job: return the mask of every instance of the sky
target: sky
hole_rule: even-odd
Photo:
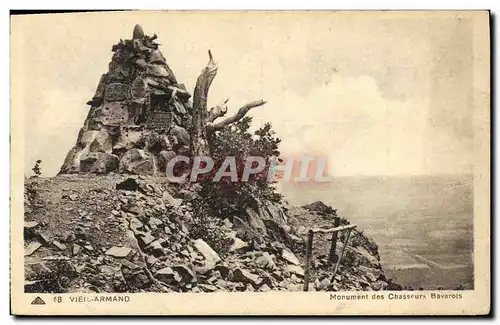
[[[474,135],[473,128],[473,26],[468,18],[450,14],[445,16],[395,13],[315,12],[220,12],[214,13],[192,12],[110,12],[106,13],[45,15],[11,17],[12,67],[12,109],[24,111],[24,119],[11,123],[24,125],[25,173],[29,175],[36,160],[41,159],[43,176],[54,176],[57,172],[75,141],[90,107],[85,104],[93,96],[101,75],[107,72],[112,53],[110,48],[121,39],[131,38],[134,24],[141,24],[146,34],[157,34],[161,50],[176,77],[192,91],[198,76],[208,59],[207,50],[211,50],[220,68],[210,90],[208,101],[210,107],[230,96],[228,116],[248,101],[266,99],[267,104],[249,111],[256,128],[269,121],[282,141],[281,150],[284,156],[318,155],[327,157],[329,174],[335,176],[378,175],[462,174],[472,172]]]

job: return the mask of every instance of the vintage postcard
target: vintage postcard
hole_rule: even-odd
[[[490,35],[489,11],[125,11],[119,12],[18,15],[11,16],[11,313],[17,315],[483,315],[490,312]]]

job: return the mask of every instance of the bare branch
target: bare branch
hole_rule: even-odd
[[[228,97],[223,103],[219,104],[209,110],[206,122],[212,122],[216,120],[216,119],[225,115],[227,111],[227,105],[226,105],[229,99]]]
[[[239,109],[237,113],[234,115],[225,119],[221,122],[210,125],[210,128],[214,131],[219,130],[243,118],[248,112],[252,108],[264,105],[266,102],[263,100],[257,100],[259,101],[255,101],[248,103]]]

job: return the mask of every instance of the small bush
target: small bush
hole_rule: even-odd
[[[34,176],[32,177],[38,177],[42,175],[42,174],[41,170],[40,165],[42,161],[41,160],[37,160],[33,168],[32,169],[34,173]]]
[[[278,158],[280,154],[278,147],[281,140],[275,137],[271,124],[267,123],[252,135],[249,131],[251,117],[245,117],[230,127],[220,131],[214,136],[212,144],[212,156],[215,162],[214,171],[218,170],[224,160],[229,156],[236,157],[238,176],[238,181],[234,182],[223,176],[219,182],[212,182],[213,175],[208,174],[199,181],[201,185],[200,197],[208,200],[210,212],[223,218],[229,216],[238,215],[247,208],[251,207],[255,208],[261,201],[271,201],[279,203],[282,201],[282,195],[278,193],[273,184],[266,179],[272,160]],[[250,156],[257,156],[263,158],[267,162],[264,170],[260,173],[250,175],[249,181],[241,181],[246,158]]]

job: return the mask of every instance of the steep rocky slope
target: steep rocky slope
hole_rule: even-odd
[[[170,292],[263,291],[273,290],[288,291],[302,291],[304,276],[305,237],[308,229],[314,227],[331,227],[335,211],[319,202],[303,207],[291,207],[263,201],[257,210],[250,209],[239,215],[221,219],[199,210],[195,203],[198,193],[196,185],[170,184],[162,177],[115,175],[59,175],[53,178],[30,178],[25,181],[25,291],[30,292],[142,292],[147,291]],[[328,264],[329,236],[319,235],[315,237],[311,271],[310,290],[396,290],[401,288],[388,280],[380,266],[377,245],[360,231],[354,230],[344,258],[332,283],[332,266]],[[342,248],[343,236],[338,237],[338,253]],[[342,218],[342,224],[349,223]]]

